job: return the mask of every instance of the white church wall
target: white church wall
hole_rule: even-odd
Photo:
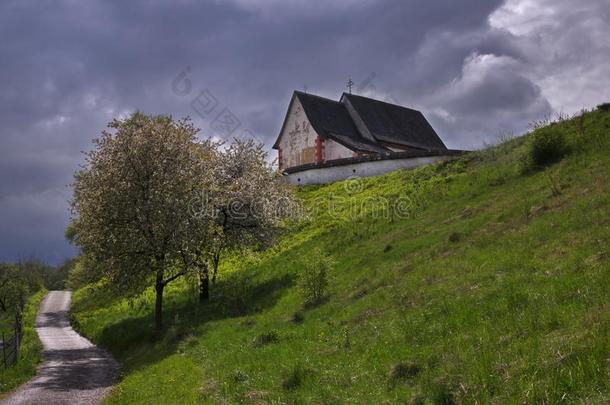
[[[306,115],[299,99],[295,97],[287,117],[285,128],[280,137],[279,146],[281,150],[281,167],[286,168],[315,162],[315,141],[318,135],[311,125]]]
[[[379,175],[400,169],[406,169],[413,168],[446,159],[446,156],[432,156],[426,157],[380,160],[356,163],[330,167],[314,168],[295,173],[288,174],[284,177],[288,183],[297,185],[318,184],[323,184],[330,183],[354,177],[366,177]]]
[[[354,156],[354,152],[342,145],[335,141],[330,139],[326,139],[324,143],[324,160],[327,161],[337,159],[348,158]]]

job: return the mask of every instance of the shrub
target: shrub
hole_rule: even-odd
[[[455,243],[459,242],[461,238],[461,234],[457,232],[452,232],[449,236],[448,240],[453,243]]]
[[[399,362],[392,367],[389,373],[390,380],[399,380],[403,381],[408,380],[418,375],[422,370],[420,366],[414,363],[409,363]]]
[[[279,336],[277,332],[273,330],[266,332],[259,335],[254,339],[253,344],[254,347],[259,347],[275,343],[279,343]]]
[[[606,112],[610,111],[610,103],[604,103],[597,106],[597,108],[598,110]]]
[[[452,384],[443,378],[437,378],[433,383],[431,389],[431,399],[434,404],[445,405],[453,405],[458,403]]]
[[[253,290],[251,282],[245,275],[239,273],[227,280],[227,287],[223,292],[224,309],[230,314],[237,315],[242,315],[246,314],[252,310],[251,305]]]
[[[310,306],[315,305],[321,302],[325,296],[328,285],[328,273],[333,265],[332,259],[319,250],[314,250],[310,256],[305,261],[299,277],[299,286],[304,302],[305,306]]]
[[[244,372],[240,370],[235,370],[232,375],[231,377],[234,382],[237,383],[241,383],[246,382],[249,378],[249,376]]]
[[[532,135],[529,147],[528,156],[528,164],[534,168],[540,168],[560,161],[565,155],[568,149],[566,140],[564,134],[558,130],[550,128],[546,130],[540,130]]]
[[[303,322],[304,321],[304,317],[303,312],[299,311],[296,311],[292,316],[290,320],[291,322],[295,324],[299,324]]]
[[[305,367],[298,362],[287,374],[284,379],[282,383],[282,387],[286,390],[292,390],[297,388],[302,385],[302,384],[308,375],[312,374],[312,370]]]

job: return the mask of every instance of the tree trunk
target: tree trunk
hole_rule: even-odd
[[[212,283],[215,284],[216,282],[217,273],[220,259],[221,250],[218,250],[215,254],[213,258],[213,266],[212,279]]]
[[[155,327],[157,331],[161,331],[163,327],[162,311],[163,301],[163,292],[165,286],[163,282],[163,275],[162,271],[157,273],[156,290],[155,313]]]
[[[199,298],[200,302],[207,301],[209,300],[209,275],[208,266],[206,262],[201,269],[199,273],[200,280]]]

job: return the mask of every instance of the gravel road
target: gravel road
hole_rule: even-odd
[[[31,404],[98,404],[109,391],[116,378],[118,366],[111,356],[74,331],[69,325],[68,314],[72,292],[64,291],[50,291],[40,306],[36,321],[36,329],[44,348],[44,361],[39,367],[36,376],[3,401],[2,405]]]

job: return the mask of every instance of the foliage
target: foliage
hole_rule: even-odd
[[[603,103],[599,105],[598,104],[597,109],[601,111],[606,112],[610,111],[610,103]]]
[[[280,341],[278,333],[274,330],[272,330],[260,334],[254,339],[253,344],[254,347],[259,347],[264,346],[270,344],[278,343]]]
[[[41,359],[41,353],[42,347],[35,329],[35,320],[39,304],[46,294],[46,290],[40,290],[29,298],[24,310],[23,325],[23,333],[19,357],[19,361],[11,367],[5,370],[0,365],[0,393],[4,393],[12,390],[28,380],[36,374],[36,367]]]
[[[276,227],[285,216],[281,211],[283,201],[291,201],[290,195],[266,162],[262,147],[251,142],[237,141],[225,149],[212,140],[200,141],[196,138],[197,130],[187,118],[178,122],[167,116],[150,117],[140,113],[136,113],[125,119],[112,121],[108,126],[116,132],[105,131],[94,142],[95,148],[86,154],[86,165],[75,174],[73,205],[74,218],[65,235],[81,248],[86,258],[93,266],[95,274],[106,278],[113,289],[137,294],[153,283],[156,291],[155,316],[157,330],[162,328],[163,293],[166,286],[178,278],[199,273],[202,284],[202,294],[207,298],[208,258],[218,253],[221,247],[237,245],[242,246],[251,240],[258,241]]]
[[[568,150],[567,143],[563,131],[554,126],[550,126],[541,129],[532,135],[529,145],[528,157],[528,164],[533,168],[541,168],[557,162],[564,157]]]
[[[70,273],[74,267],[77,261],[76,257],[66,260],[56,268],[53,268],[46,272],[44,282],[45,288],[49,290],[64,290],[66,287],[66,283]]]
[[[237,139],[217,155],[213,174],[214,192],[200,196],[197,215],[204,215],[212,213],[217,225],[209,243],[201,248],[198,256],[207,262],[200,266],[200,282],[207,284],[208,272],[211,267],[212,281],[216,281],[221,254],[227,251],[242,251],[249,248],[262,249],[271,246],[280,233],[285,220],[299,218],[299,206],[294,197],[292,188],[281,180],[280,176],[268,163],[268,157],[262,145],[250,140],[243,141]],[[200,298],[207,298],[207,291],[202,289]]]
[[[222,296],[222,305],[226,313],[237,315],[245,315],[251,309],[253,291],[252,290],[251,280],[246,272],[238,272],[240,273],[230,275],[227,279],[227,283],[230,285],[230,288],[224,290],[224,294]]]
[[[304,302],[305,306],[310,306],[318,304],[323,300],[327,291],[329,280],[329,273],[333,266],[333,260],[318,248],[306,256],[301,270],[299,274],[299,286]]]
[[[82,254],[75,258],[74,259],[66,280],[65,281],[65,287],[72,290],[76,290],[85,286],[88,284],[92,284],[99,281],[102,277],[101,271],[97,273],[95,263],[86,255]]]
[[[110,299],[89,285],[75,293],[73,312],[82,332],[111,351],[123,363],[124,377],[108,399],[108,403],[364,403],[580,403],[607,403],[610,398],[610,314],[607,296],[610,289],[610,195],[610,137],[610,114],[598,110],[585,115],[583,136],[576,130],[581,124],[569,119],[557,125],[574,149],[551,169],[562,193],[551,194],[545,172],[520,173],[520,158],[528,151],[530,135],[497,146],[503,152],[469,154],[452,161],[360,180],[357,192],[347,192],[345,183],[306,187],[298,191],[307,212],[314,212],[314,204],[339,201],[334,210],[319,209],[305,221],[293,226],[274,248],[258,253],[259,261],[240,267],[241,258],[226,254],[215,290],[221,296],[234,287],[229,278],[239,273],[248,277],[252,288],[247,315],[222,312],[222,306],[213,301],[198,306],[185,281],[168,287],[168,320],[183,339],[151,339],[148,329],[152,320],[149,312],[121,296]],[[317,248],[334,257],[332,297],[291,322],[292,315],[302,310],[302,297],[295,279],[304,258]],[[396,216],[393,222],[374,214],[374,208],[353,210],[372,196],[381,197],[404,194],[417,203],[412,215]],[[253,339],[273,329],[281,338],[278,343],[253,348]],[[314,371],[301,378],[291,378],[291,372],[298,363]],[[141,297],[147,306],[154,301],[154,291],[148,290]],[[414,183],[434,183],[439,187],[410,187]],[[454,232],[462,237],[451,243],[448,238]],[[394,380],[393,375],[413,375]],[[234,375],[248,375],[246,382]],[[499,176],[505,181],[492,184]],[[416,375],[409,365],[418,366]]]
[[[196,143],[196,130],[189,120],[176,121],[166,116],[149,117],[138,112],[123,120],[114,120],[108,126],[116,132],[103,131],[102,136],[94,141],[95,148],[86,154],[86,165],[75,174],[72,205],[74,216],[68,235],[72,239],[111,282],[113,288],[139,292],[153,280],[157,294],[155,309],[157,330],[162,327],[162,298],[165,285],[189,272],[191,251],[198,247],[208,238],[211,222],[204,216],[195,217],[190,214],[189,205],[197,187],[207,188],[205,175],[212,166],[216,145],[210,142]],[[182,268],[178,263],[186,264]]]
[[[15,263],[0,263],[0,314],[10,314],[11,318],[14,314],[21,314],[28,297],[41,289],[50,277],[49,275],[53,273],[54,269],[41,262],[32,260]]]
[[[389,378],[392,380],[404,382],[417,376],[423,369],[417,364],[412,362],[400,362],[393,365],[389,373]]]
[[[304,381],[309,375],[313,374],[313,371],[304,366],[300,363],[297,363],[291,368],[284,378],[282,382],[282,388],[286,390],[293,390],[298,388],[302,385]]]

